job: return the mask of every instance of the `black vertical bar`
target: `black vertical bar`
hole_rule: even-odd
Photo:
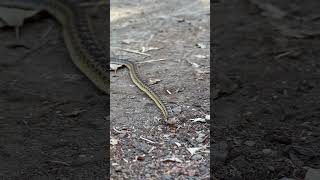
[[[106,115],[106,146],[105,147],[106,156],[105,156],[106,169],[107,169],[107,173],[106,173],[106,179],[110,179],[110,93],[107,96],[107,101],[106,101],[106,112],[107,112],[107,115]],[[106,34],[107,36],[106,45],[107,56],[108,58],[107,59],[108,62],[106,62],[109,65],[110,64],[110,0],[105,0],[107,2],[107,12],[106,12]],[[107,88],[109,91],[110,92],[110,83],[109,83],[109,87]],[[109,76],[109,82],[110,82],[110,76]],[[109,74],[109,72],[107,72]]]
[[[213,20],[214,22],[213,17],[214,17],[213,13],[214,6],[213,8],[214,1],[210,1],[210,115],[211,119],[215,118],[214,117],[213,100],[214,100],[212,94],[213,94],[212,89],[213,91],[214,80],[213,82],[214,77],[215,69],[214,70],[215,61],[214,47],[214,40],[213,27],[214,29]],[[214,130],[213,126],[214,126],[213,120],[212,119],[210,122],[210,179],[214,179],[214,171],[213,164],[214,164],[212,156],[212,145],[214,142]]]

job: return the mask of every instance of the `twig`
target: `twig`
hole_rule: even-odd
[[[147,152],[150,153],[157,147],[153,146],[152,146],[150,150]]]
[[[154,144],[158,144],[158,143],[145,138],[141,136],[140,135],[140,139],[142,139],[150,143]]]
[[[62,164],[68,166],[70,166],[70,164],[66,162],[54,160],[49,160],[49,162],[58,164]]]
[[[168,60],[166,59],[158,59],[154,60],[149,60],[140,62],[136,62],[136,64],[140,64],[153,62],[164,61]]]
[[[38,50],[46,44],[47,44],[49,40],[48,39],[45,41],[42,40],[44,39],[49,35],[53,28],[53,26],[52,24],[42,36],[41,35],[40,41],[44,41],[43,42],[39,44],[34,46],[26,53],[15,62],[17,63],[22,59],[24,59],[33,53]]]
[[[116,49],[131,53],[133,53],[146,56],[149,57],[152,55],[145,53],[133,50],[120,48],[116,48]]]
[[[122,134],[123,132],[124,134],[124,132],[120,130],[121,131],[117,130],[114,126],[113,129],[115,132]]]

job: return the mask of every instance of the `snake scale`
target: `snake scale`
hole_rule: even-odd
[[[96,39],[91,28],[88,16],[79,5],[79,1],[75,0],[0,0],[0,7],[14,8],[30,10],[44,10],[56,18],[63,28],[63,36],[70,55],[73,62],[95,85],[99,89],[108,94],[109,94],[109,85],[110,83],[108,70],[110,66],[106,63],[108,58],[106,51],[101,48]],[[110,63],[114,64],[123,65],[128,68],[131,79],[137,87],[146,93],[155,103],[162,113],[165,120],[173,119],[171,111],[169,114],[166,105],[162,99],[140,79],[137,73],[136,68],[134,63],[130,61],[115,58],[111,58]]]

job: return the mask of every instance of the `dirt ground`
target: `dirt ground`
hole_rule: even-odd
[[[320,31],[319,11],[320,5],[319,1],[303,1],[247,0],[242,1],[234,0],[215,0],[213,4],[213,48],[214,72],[211,81],[213,85],[211,94],[214,114],[211,131],[212,135],[211,153],[212,159],[212,177],[219,179],[250,179],[254,180],[287,179],[319,179],[320,170],[320,119],[320,76],[319,72],[320,43],[319,39]]]
[[[213,0],[213,31],[212,54],[211,103],[209,103],[209,51],[209,0],[176,0],[154,1],[143,0],[125,1],[111,1],[111,51],[114,56],[124,56],[138,63],[139,72],[146,82],[155,82],[150,84],[172,108],[179,121],[171,128],[160,121],[161,114],[153,102],[130,81],[127,70],[119,69],[117,73],[111,72],[110,121],[111,179],[209,179],[209,170],[213,179],[276,179],[301,179],[316,180],[320,172],[320,136],[319,120],[320,76],[319,45],[320,25],[318,9],[320,5],[319,1],[303,1],[249,0]],[[108,96],[102,95],[72,64],[62,39],[60,26],[47,14],[41,13],[26,22],[22,30],[22,45],[17,45],[12,28],[0,28],[0,176],[9,179],[43,179],[48,176],[62,179],[95,177],[102,179],[107,170],[107,164],[104,160],[106,139],[102,138],[110,135],[106,131],[106,103]],[[106,18],[103,13],[95,15],[96,30],[103,29]],[[106,40],[102,31],[97,31],[98,36]],[[213,109],[210,121],[209,104]],[[213,168],[209,169],[209,154]]]
[[[198,1],[169,1],[112,1],[111,34],[111,50],[115,56],[125,56],[138,63],[139,73],[145,81],[154,80],[155,84],[151,85],[172,108],[178,120],[174,127],[170,128],[160,120],[161,114],[153,102],[130,81],[127,70],[122,69],[111,73],[111,133],[111,179],[209,179],[209,173],[209,57],[209,2],[204,0]],[[107,164],[104,160],[106,139],[109,134],[106,130],[107,117],[106,104],[108,97],[98,92],[94,86],[75,68],[70,59],[61,34],[61,28],[53,18],[45,13],[41,13],[26,21],[21,30],[21,42],[17,43],[12,28],[0,28],[0,35],[0,83],[0,116],[1,122],[0,141],[0,177],[15,179],[44,179],[49,177],[58,179],[81,178],[86,179],[91,178],[102,179],[107,172]],[[107,39],[102,30],[105,26],[105,13],[95,13],[95,26],[99,39],[103,40]],[[145,47],[144,55],[135,53],[125,53],[124,49],[138,51]]]
[[[111,71],[111,115],[111,179],[209,179],[209,118],[205,116],[210,114],[209,109],[209,58],[210,48],[209,39],[210,35],[209,26],[210,15],[209,8],[209,0],[188,0],[184,1],[176,0],[153,1],[143,0],[128,1],[124,0],[111,0],[111,51],[114,56],[126,57],[138,63],[139,74],[147,82],[157,81],[155,84],[149,83],[164,100],[170,104],[178,121],[172,129],[160,120],[161,113],[151,100],[132,83],[126,69],[120,69],[115,73]],[[137,51],[145,54],[133,53]],[[201,118],[195,121],[191,119]]]
[[[17,42],[12,28],[0,28],[0,137],[0,179],[20,179],[83,179],[94,178],[103,179],[108,171],[105,159],[105,150],[107,133],[106,128],[106,103],[109,97],[99,92],[72,63],[62,37],[61,27],[52,17],[45,13],[41,13],[27,20],[21,29],[21,42]],[[97,13],[94,21],[97,28],[101,30],[105,29],[103,23],[106,19],[105,13]],[[99,31],[98,36],[102,39],[107,39],[103,31]]]

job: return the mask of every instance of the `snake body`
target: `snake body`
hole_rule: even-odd
[[[167,106],[161,98],[156,94],[154,90],[153,90],[144,83],[139,76],[135,65],[133,62],[126,60],[111,58],[111,61],[109,61],[113,64],[123,65],[127,67],[129,71],[129,74],[131,79],[137,87],[143,91],[154,101],[157,106],[161,111],[165,119],[167,119],[172,116],[172,113],[167,111]]]
[[[45,10],[59,21],[63,28],[63,36],[73,62],[99,89],[108,94],[109,94],[109,71],[108,73],[109,66],[106,62],[108,57],[106,51],[101,48],[93,34],[87,14],[83,11],[81,7],[77,6],[79,2],[75,0],[0,0],[0,7],[36,10]],[[123,60],[115,58],[111,58],[110,63],[123,65],[127,67],[132,81],[153,100],[162,113],[165,119],[170,118],[171,114],[167,112],[167,107],[155,92],[151,89],[142,81],[140,79],[137,73],[135,65],[133,62],[127,60]]]

